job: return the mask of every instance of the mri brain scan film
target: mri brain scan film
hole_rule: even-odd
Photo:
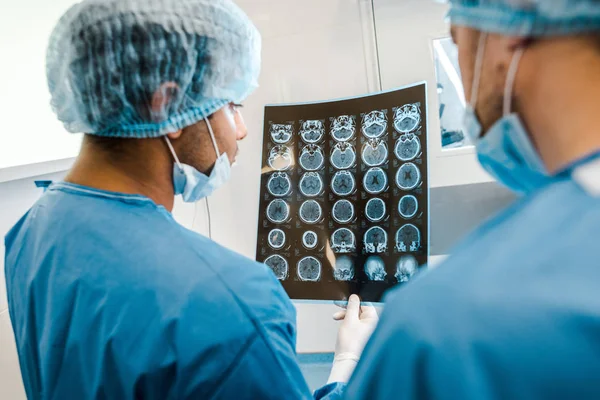
[[[382,192],[386,189],[388,183],[387,180],[387,175],[384,170],[378,167],[373,167],[368,170],[365,174],[363,180],[363,185],[365,190],[370,194],[378,194]]]
[[[378,226],[374,226],[367,230],[364,236],[364,241],[363,241],[366,253],[382,253],[387,251],[387,243],[388,237],[386,231],[382,228]]]
[[[341,142],[334,145],[330,160],[333,167],[339,170],[347,169],[351,167],[355,164],[356,158],[356,153],[354,147],[350,144],[345,142]]]
[[[354,211],[354,207],[352,203],[347,200],[343,199],[338,201],[333,205],[332,212],[332,216],[335,221],[341,224],[345,224],[351,222],[354,218],[355,214]]]
[[[308,200],[301,204],[299,211],[299,216],[302,221],[308,224],[315,224],[321,219],[322,215],[322,209],[320,205],[317,201],[313,200]]]
[[[414,256],[410,255],[406,255],[399,258],[396,269],[395,277],[399,283],[404,283],[409,281],[412,276],[416,273],[418,266],[418,262]]]
[[[283,171],[287,170],[291,167],[293,163],[293,159],[292,152],[290,148],[284,145],[280,145],[272,148],[269,154],[268,165],[273,169],[279,171]]]
[[[396,247],[399,252],[413,252],[417,251],[420,247],[420,231],[415,225],[411,224],[406,224],[400,228],[397,232],[396,237]]]
[[[403,218],[408,219],[413,218],[416,214],[418,210],[418,202],[415,196],[411,195],[404,195],[400,200],[398,205],[398,209],[399,213]]]
[[[351,257],[343,255],[345,256],[339,256],[335,261],[334,270],[333,274],[335,280],[340,281],[349,281],[355,278],[355,274],[354,263]]]
[[[293,124],[272,124],[270,132],[272,141],[277,144],[284,144],[289,142],[293,135]]]
[[[352,294],[358,294],[364,301],[379,302],[387,290],[396,285],[413,284],[413,277],[428,263],[429,241],[429,188],[426,83],[419,83],[392,91],[335,101],[265,106],[263,128],[259,213],[256,259],[266,264],[274,273],[292,300],[345,301]]]
[[[321,276],[321,262],[313,256],[303,257],[298,263],[297,268],[298,275],[302,281],[309,281],[316,282],[320,280]]]
[[[405,134],[400,136],[396,143],[395,148],[395,154],[398,159],[402,161],[411,161],[417,157],[421,149],[420,142],[417,136],[413,134]]]
[[[268,219],[272,222],[278,224],[286,222],[288,220],[290,213],[290,209],[288,204],[284,200],[278,199],[274,199],[267,207],[266,214]]]
[[[317,247],[318,243],[318,235],[313,231],[305,231],[302,237],[302,242],[304,247],[308,249],[313,249]]]
[[[401,107],[397,108],[394,114],[394,127],[398,133],[406,133],[411,132],[417,129],[421,120],[420,115],[420,111],[418,105],[414,104],[408,104]]]
[[[300,165],[304,170],[309,171],[315,171],[319,169],[323,166],[324,162],[324,156],[323,151],[320,146],[314,145],[306,145],[302,150],[299,159]]]
[[[366,259],[366,261],[364,269],[367,276],[369,280],[374,281],[385,281],[387,275],[385,263],[381,257],[377,256],[371,256]]]
[[[368,141],[364,146],[362,152],[362,159],[365,164],[370,167],[379,166],[383,164],[387,161],[388,157],[388,152],[386,143],[384,141],[376,139]]]
[[[367,219],[371,222],[379,222],[383,220],[386,216],[386,206],[385,201],[380,198],[371,198],[366,204],[365,211],[365,215]]]
[[[291,181],[289,176],[284,172],[275,172],[270,175],[267,185],[267,188],[270,194],[276,197],[281,197],[285,196],[289,194],[291,190]]]
[[[331,247],[334,252],[339,253],[350,253],[355,251],[356,247],[356,239],[354,233],[347,228],[341,228],[333,232],[331,236]]]
[[[307,120],[302,123],[301,131],[300,133],[303,141],[309,144],[316,143],[322,140],[325,132],[323,121],[317,120]]]
[[[278,250],[284,247],[286,242],[286,236],[284,231],[280,229],[274,229],[269,233],[268,242],[269,240],[269,245],[274,249]]]
[[[343,115],[332,119],[331,131],[331,135],[333,139],[339,142],[345,142],[349,140],[354,136],[355,132],[355,117],[353,116]]]
[[[270,255],[264,262],[273,272],[278,280],[285,280],[288,276],[288,263],[282,256],[278,255]]]
[[[421,182],[421,175],[418,167],[413,163],[406,163],[401,166],[398,170],[396,177],[396,183],[399,188],[403,190],[411,190],[416,188]]]
[[[318,173],[314,172],[307,172],[301,176],[299,187],[302,194],[307,197],[314,197],[319,195],[323,189],[324,184],[322,178]]]
[[[375,110],[364,115],[362,121],[362,131],[365,137],[372,139],[378,138],[383,135],[386,131],[387,127],[387,112],[383,110]]]
[[[345,171],[338,171],[332,178],[331,184],[331,188],[334,194],[338,196],[346,196],[351,194],[354,192],[356,185],[355,179],[351,172]]]

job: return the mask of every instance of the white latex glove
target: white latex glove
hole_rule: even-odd
[[[361,306],[360,300],[357,295],[350,296],[346,310],[338,312],[332,317],[336,320],[343,320],[339,330],[336,345],[334,361],[328,383],[337,382],[347,382],[352,374],[359,360],[365,345],[369,339],[377,324],[379,319],[375,307],[371,306]]]

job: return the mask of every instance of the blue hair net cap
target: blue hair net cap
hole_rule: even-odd
[[[466,26],[482,31],[509,35],[533,37],[537,36],[568,35],[596,31],[600,31],[600,1],[596,0],[450,0],[451,5],[449,16],[452,24]]]
[[[231,102],[241,102],[256,88],[260,67],[261,36],[247,16],[231,0],[86,0],[71,7],[60,20],[51,35],[47,53],[46,68],[52,108],[69,132],[80,132],[102,136],[130,138],[158,137],[196,123]]]

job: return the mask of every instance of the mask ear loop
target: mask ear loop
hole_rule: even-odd
[[[168,136],[164,136],[166,142],[174,158],[177,165],[180,170],[183,170],[182,164],[181,164],[179,159],[178,158],[170,141],[168,138]]]
[[[213,132],[212,127],[208,119],[209,118],[204,118],[204,120],[208,128],[211,140],[215,149],[216,154],[217,156],[217,160],[221,155],[221,153],[219,151],[217,143]]]
[[[483,31],[480,35],[474,68],[474,73],[473,84],[471,93],[470,102],[471,106],[475,109],[478,97],[479,89],[484,58],[486,45],[487,33]]]
[[[507,78],[504,92],[503,107],[503,116],[507,116],[511,113],[512,97],[516,75],[518,71],[518,67],[521,59],[524,52],[524,48],[519,48],[515,53],[512,60],[507,73]]]

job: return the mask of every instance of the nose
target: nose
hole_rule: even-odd
[[[243,140],[247,135],[247,128],[242,115],[239,111],[239,110],[235,113],[236,133],[236,140],[239,141]]]

